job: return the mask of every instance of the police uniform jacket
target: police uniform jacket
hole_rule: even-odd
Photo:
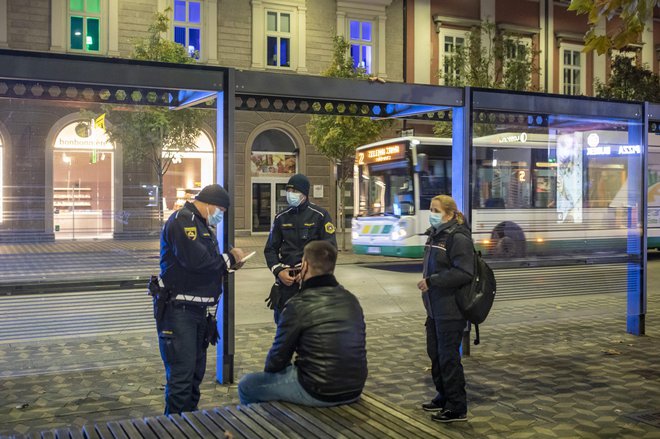
[[[334,226],[329,213],[324,209],[306,200],[299,207],[290,207],[276,216],[267,242],[264,251],[267,264],[272,273],[277,277],[279,273],[288,266],[292,267],[302,262],[303,248],[309,241],[324,240],[332,243],[335,247],[337,246]]]
[[[307,392],[317,399],[328,402],[336,402],[347,401],[358,397],[362,391],[367,377],[366,332],[363,311],[356,297],[337,283],[333,275],[314,276],[303,283],[301,292],[288,301],[282,312],[273,344],[267,356],[264,372],[276,373],[290,365],[294,351],[297,355],[295,362],[298,372],[298,381]]]
[[[160,260],[161,276],[166,287],[175,293],[201,297],[212,297],[217,301],[221,292],[222,278],[227,272],[227,268],[235,264],[235,258],[230,254],[224,254],[219,251],[215,233],[202,216],[193,203],[187,202],[182,208],[170,216],[165,225],[161,237],[161,256]]]
[[[455,295],[459,288],[472,280],[474,269],[474,250],[469,228],[464,224],[459,224],[453,219],[445,223],[429,228],[426,232],[429,236],[425,245],[423,269],[423,276],[426,280],[429,288],[422,296],[428,316],[434,319],[436,327],[444,331],[461,330],[465,327],[466,322],[456,304]]]

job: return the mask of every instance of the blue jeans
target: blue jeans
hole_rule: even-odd
[[[162,321],[158,326],[159,345],[162,358],[165,368],[167,382],[165,390],[165,415],[198,410],[197,406],[200,398],[200,385],[205,374],[207,345],[205,341],[207,329],[206,308],[196,305],[188,305],[169,303],[166,309]]]
[[[295,366],[291,365],[285,369],[276,373],[261,372],[248,374],[242,377],[238,386],[238,392],[241,404],[246,404],[271,401],[284,401],[306,406],[321,407],[327,407],[350,403],[358,400],[359,396],[350,400],[338,402],[327,402],[316,399],[306,392],[298,380],[298,372]]]

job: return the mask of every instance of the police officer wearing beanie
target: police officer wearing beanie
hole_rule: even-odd
[[[264,250],[267,265],[275,277],[275,283],[267,300],[269,307],[274,310],[275,323],[278,322],[280,313],[287,301],[300,290],[300,269],[304,247],[308,242],[318,240],[329,241],[336,249],[337,245],[334,226],[330,214],[324,209],[310,202],[308,198],[310,186],[308,178],[302,174],[296,174],[291,177],[286,185],[288,208],[275,217],[269,237]]]
[[[219,249],[215,229],[221,222],[230,204],[229,193],[217,183],[204,187],[192,202],[186,202],[182,208],[171,215],[165,224],[161,237],[160,275],[169,299],[157,322],[160,352],[165,367],[167,383],[165,390],[165,415],[197,410],[200,394],[200,387],[206,369],[206,351],[210,340],[209,321],[207,317],[207,307],[217,304],[222,290],[223,277],[227,275],[229,268],[239,269],[243,264],[244,251],[235,247],[225,255]]]

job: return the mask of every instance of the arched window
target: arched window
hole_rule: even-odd
[[[252,145],[251,164],[251,173],[253,177],[266,176],[286,176],[290,174],[295,174],[297,157],[295,144],[291,137],[283,131],[276,129],[269,129],[259,134],[254,141]]]

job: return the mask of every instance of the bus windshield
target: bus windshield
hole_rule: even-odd
[[[383,163],[376,163],[359,165],[359,191],[358,216],[396,215],[395,216],[415,214],[413,180],[412,173],[409,162],[405,160]]]

